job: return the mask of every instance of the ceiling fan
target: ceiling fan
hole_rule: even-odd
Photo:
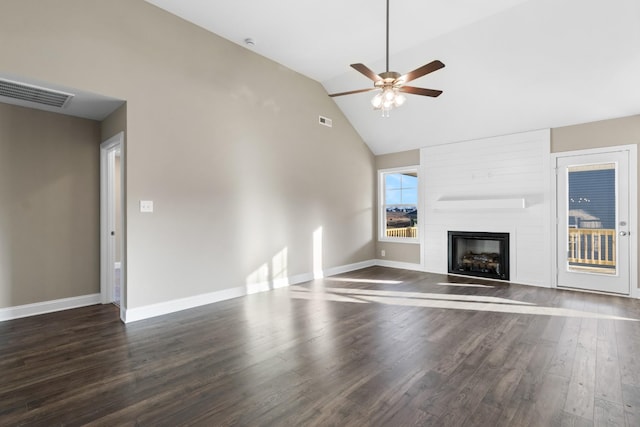
[[[375,110],[382,110],[383,116],[389,116],[389,111],[394,107],[399,107],[404,103],[406,99],[402,93],[406,93],[425,96],[437,97],[443,92],[440,90],[429,89],[410,86],[405,86],[406,83],[438,70],[445,66],[441,61],[435,60],[403,75],[394,71],[389,71],[389,0],[386,1],[386,71],[378,75],[365,65],[360,63],[352,64],[350,66],[373,81],[375,87],[369,88],[337,93],[329,94],[330,97],[334,97],[359,93],[375,90],[380,90],[371,101]]]

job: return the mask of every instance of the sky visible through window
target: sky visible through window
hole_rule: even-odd
[[[405,171],[391,172],[383,173],[383,195],[384,199],[382,207],[382,218],[384,218],[382,234],[383,238],[417,239],[418,210],[417,212],[418,195],[418,182],[417,171]]]
[[[385,203],[387,206],[392,205],[417,205],[417,187],[418,181],[417,176],[401,173],[390,173],[385,175]]]

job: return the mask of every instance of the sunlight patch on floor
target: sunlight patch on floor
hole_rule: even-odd
[[[347,296],[332,294],[328,294],[294,291],[289,292],[290,297],[295,299],[316,300],[333,301],[340,302],[363,303],[368,303],[368,301],[364,301],[360,299],[351,298]]]
[[[482,302],[499,303],[525,305],[533,305],[535,304],[503,298],[490,296],[474,295],[442,294],[418,292],[398,291],[372,290],[366,289],[331,288],[325,288],[326,292],[355,295],[363,295],[404,298],[419,299],[446,300],[453,301],[463,301]]]
[[[318,301],[327,301],[361,303],[375,303],[389,305],[460,310],[468,310],[518,314],[540,315],[613,320],[639,321],[639,319],[629,318],[561,307],[550,307],[538,306],[533,303],[522,302],[496,297],[473,295],[436,294],[432,293],[387,291],[363,289],[327,288],[312,290],[299,286],[292,286],[289,294],[291,298]]]
[[[347,282],[360,283],[383,284],[399,284],[403,283],[402,281],[392,280],[365,279],[347,278],[335,278],[325,278],[325,281]]]
[[[369,296],[360,296],[358,297],[367,301],[385,304],[419,307],[438,308],[482,311],[486,311],[508,313],[572,317],[615,320],[638,321],[638,319],[627,318],[566,308],[500,304],[490,303],[428,300],[428,299],[423,300],[410,298],[401,298]]]
[[[462,287],[481,288],[495,288],[495,286],[479,284],[475,284],[457,283],[449,283],[441,282],[436,285],[440,286]]]

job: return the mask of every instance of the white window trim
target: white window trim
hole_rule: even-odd
[[[383,242],[389,242],[413,244],[420,244],[422,231],[422,227],[420,226],[423,222],[421,219],[421,196],[420,192],[421,184],[420,165],[410,165],[401,167],[382,169],[378,169],[378,241]],[[416,238],[387,237],[385,225],[386,213],[384,209],[385,205],[385,192],[384,175],[391,173],[402,173],[407,172],[415,173],[418,178],[418,191],[416,205],[418,212],[418,232]]]

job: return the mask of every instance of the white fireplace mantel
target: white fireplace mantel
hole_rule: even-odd
[[[524,197],[516,197],[514,198],[496,198],[474,199],[440,199],[435,202],[434,208],[438,210],[479,210],[512,209],[526,209],[526,201]]]

